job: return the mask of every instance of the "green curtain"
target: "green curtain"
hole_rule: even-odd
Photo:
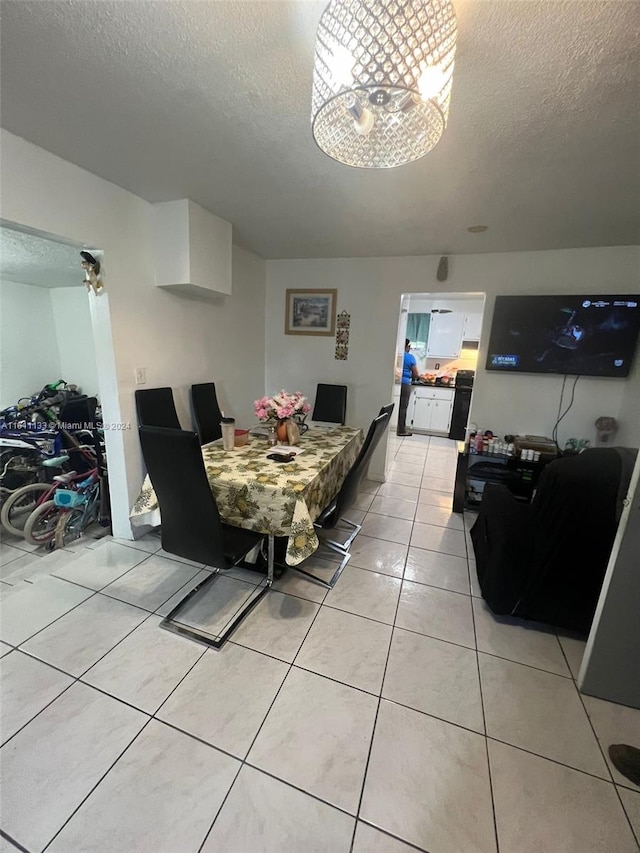
[[[429,326],[430,320],[430,314],[426,313],[409,313],[407,322],[406,333],[406,337],[412,342],[419,342],[425,347],[428,339]]]

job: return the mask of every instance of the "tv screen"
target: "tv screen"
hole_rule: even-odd
[[[541,296],[498,296],[496,300],[487,357],[486,369],[507,372],[552,373],[608,377],[627,377],[630,371],[640,328],[640,295],[547,295]]]

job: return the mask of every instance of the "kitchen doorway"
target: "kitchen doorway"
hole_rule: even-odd
[[[410,341],[410,353],[415,359],[417,376],[411,378],[412,386],[406,413],[406,431],[461,440],[465,438],[467,425],[471,417],[471,397],[481,339],[485,302],[485,293],[411,293],[402,295],[397,334],[393,397],[395,405],[391,427],[397,429],[406,339]],[[405,369],[405,382],[409,378]]]

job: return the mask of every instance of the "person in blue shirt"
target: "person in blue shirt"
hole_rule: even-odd
[[[412,379],[418,379],[418,374],[417,365],[415,357],[410,352],[410,340],[406,338],[401,383],[401,390],[398,415],[397,436],[410,436],[413,434],[406,429],[406,415],[412,388]]]

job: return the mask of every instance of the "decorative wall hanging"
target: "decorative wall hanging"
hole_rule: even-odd
[[[337,318],[335,357],[336,360],[347,360],[348,356],[350,325],[350,314],[345,311],[341,311]]]
[[[287,289],[286,296],[285,335],[302,335],[333,336],[335,332],[337,289],[332,289]]]
[[[426,155],[441,138],[447,124],[456,46],[457,24],[451,0],[331,0],[323,12],[317,29],[312,98],[312,131],[315,142],[330,157],[349,166],[364,168],[388,168],[412,162]]]
[[[101,264],[96,258],[87,251],[80,251],[82,259],[81,267],[85,270],[85,278],[83,281],[88,292],[91,291],[96,295],[103,289],[104,285],[100,275],[101,269]]]

